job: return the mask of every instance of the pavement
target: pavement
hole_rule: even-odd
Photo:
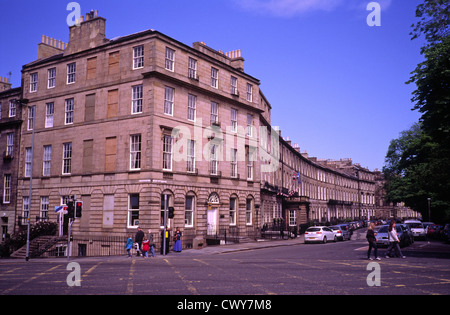
[[[183,250],[183,254],[223,254],[242,251],[254,250],[268,248],[284,246],[291,246],[295,245],[304,244],[304,235],[299,235],[296,239],[278,240],[267,240],[263,239],[252,242],[230,244],[213,246],[206,246],[200,249],[187,249]]]
[[[295,245],[304,244],[304,234],[297,236],[297,238],[284,240],[274,239],[263,239],[252,242],[240,243],[223,245],[211,246],[207,246],[203,248],[199,249],[187,249],[183,250],[183,253],[200,254],[202,253],[207,254],[217,254],[228,253],[260,249],[276,247],[285,246],[291,246]],[[366,236],[367,228],[354,230],[351,240],[354,241],[366,241]]]

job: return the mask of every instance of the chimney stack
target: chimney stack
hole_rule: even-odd
[[[71,54],[82,51],[99,46],[103,44],[107,41],[105,34],[106,23],[106,19],[98,16],[98,10],[92,10],[85,15],[87,16],[80,16],[80,22],[79,26],[74,25],[69,28],[69,42],[64,52],[66,54]]]
[[[10,82],[9,84],[9,79],[5,77],[0,77],[0,92],[11,89],[12,84]]]
[[[55,39],[44,35],[42,35],[42,38],[41,43],[38,44],[38,59],[43,59],[59,54],[63,53],[64,49],[68,46],[64,42]]]
[[[242,58],[240,49],[236,50],[224,53],[224,55],[231,59],[231,66],[239,70],[240,71],[244,71],[244,58]]]

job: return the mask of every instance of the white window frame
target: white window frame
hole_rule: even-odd
[[[211,124],[215,124],[219,123],[219,104],[213,101],[211,101],[211,113],[210,120]]]
[[[131,113],[134,114],[138,114],[142,113],[143,109],[143,85],[132,86],[132,108]]]
[[[170,135],[163,135],[163,170],[170,171],[172,171],[173,163],[173,137]]]
[[[48,82],[47,87],[48,89],[55,88],[56,84],[56,68],[52,68],[48,69]]]
[[[175,58],[175,50],[172,49],[168,47],[166,47],[165,52],[165,69],[169,71],[174,72]]]
[[[45,128],[51,128],[53,127],[54,119],[54,102],[48,102],[50,103],[46,103],[46,111],[45,124]]]
[[[219,71],[217,68],[211,67],[211,87],[218,89],[219,73],[218,75]]]
[[[37,72],[30,74],[30,93],[32,93],[37,92],[38,74]]]
[[[15,117],[16,115],[16,102],[12,100],[8,103],[10,103],[9,108],[9,117],[12,118],[10,117]]]
[[[11,202],[11,174],[4,174],[4,179],[3,184],[4,182],[3,189],[3,204],[10,204]]]
[[[196,117],[196,110],[197,96],[190,94],[188,94],[188,110],[187,119],[190,121],[194,121],[195,123]]]
[[[50,145],[44,145],[43,150],[43,176],[50,176],[51,174],[51,162],[52,150],[52,146]]]
[[[14,150],[14,133],[12,132],[6,134],[7,138],[6,155],[7,156],[13,156]]]
[[[49,197],[47,196],[41,196],[40,201],[40,217],[46,219],[48,219],[49,203]]]
[[[142,45],[134,47],[133,48],[133,70],[140,69],[142,69],[144,66],[144,46]]]
[[[247,149],[246,165],[247,173],[247,180],[252,181],[253,179],[253,166],[252,155],[250,151],[250,149]]]
[[[35,116],[36,106],[29,106],[28,109],[28,117],[27,130],[30,131],[34,129],[35,120]]]
[[[232,178],[237,178],[238,173],[237,172],[237,149],[235,148],[231,148],[230,165],[231,163],[231,174],[230,174]]]
[[[218,155],[219,145],[215,144],[211,144],[210,147],[210,175],[218,175]]]
[[[30,147],[26,148],[25,149],[25,169],[24,168],[25,173],[24,176],[28,178],[30,178],[32,174],[31,175],[32,165],[32,148]]]
[[[253,85],[252,85],[248,83],[247,83],[246,100],[250,102],[254,101],[253,100]]]
[[[194,227],[194,221],[195,201],[195,196],[191,195],[187,195],[186,197],[185,204],[185,226],[186,228],[190,228]],[[189,208],[188,199],[190,200],[190,206]]]
[[[131,193],[133,194],[128,194],[128,205],[127,224],[127,228],[136,228],[139,226],[140,206],[140,194],[138,193]],[[137,208],[133,207],[133,206],[131,203],[132,196],[137,196],[138,198],[138,203]],[[131,221],[133,217],[133,212],[137,212],[137,217],[138,215],[137,221],[139,222],[135,222],[134,219],[132,223]]]
[[[187,172],[193,173],[194,171],[195,173],[195,147],[196,143],[195,140],[188,139],[187,142]]]
[[[197,71],[197,60],[190,57],[189,56],[188,67],[188,77],[192,79],[198,80]]]
[[[130,135],[130,170],[140,170],[142,165],[141,166],[142,158],[142,141],[141,134]]]
[[[22,215],[22,224],[28,224],[27,219],[28,218],[30,218],[30,200],[29,196],[24,196],[23,198]]]
[[[238,95],[238,78],[233,76],[231,76],[230,81],[230,89],[231,87],[230,93],[233,95]]]
[[[247,126],[246,135],[249,137],[253,137],[253,115],[249,114],[247,114]]]
[[[164,106],[164,114],[168,115],[173,116],[174,102],[175,93],[175,89],[167,86],[165,87]]]
[[[231,108],[231,132],[237,133],[238,119],[238,113],[237,109]]]
[[[76,63],[71,63],[67,65],[67,84],[72,84],[76,82]]]
[[[237,199],[236,197],[232,197],[230,198],[229,217],[230,220],[229,225],[232,226],[236,226],[237,218]]]
[[[253,215],[254,199],[252,198],[247,198],[246,201],[246,225],[249,226],[253,224]]]
[[[74,123],[74,98],[70,98],[65,100],[65,125],[70,125]]]
[[[289,209],[288,215],[289,217],[289,226],[296,226],[297,217],[296,219],[296,217],[297,213],[295,209]]]
[[[63,144],[63,148],[62,167],[62,174],[65,175],[70,175],[71,173],[72,147],[72,143],[70,142]]]

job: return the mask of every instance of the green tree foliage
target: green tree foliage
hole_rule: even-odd
[[[386,157],[384,171],[387,182],[386,188],[389,201],[397,202],[404,201],[406,205],[422,213],[427,220],[427,198],[431,198],[432,218],[437,221],[450,220],[450,0],[426,0],[417,7],[416,16],[421,19],[413,25],[412,40],[424,35],[427,43],[420,49],[426,60],[417,66],[407,84],[415,83],[417,87],[413,94],[412,101],[414,105],[413,110],[419,111],[422,115],[419,122],[406,131],[402,132],[399,138],[391,141]]]
[[[450,163],[450,158],[446,156],[441,156],[440,144],[434,142],[430,136],[424,131],[420,123],[416,123],[408,130],[402,132],[399,138],[391,141],[386,157],[383,171],[387,180],[386,187],[386,197],[389,202],[405,202],[406,205],[422,213],[423,217],[428,220],[428,211],[427,198],[431,198],[432,202],[432,219],[438,222],[448,220],[449,216],[450,203],[449,198],[450,184],[448,170]]]

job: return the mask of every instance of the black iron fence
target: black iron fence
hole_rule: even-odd
[[[205,245],[204,240],[209,245],[215,245],[251,242],[261,238],[272,239],[276,239],[287,238],[293,235],[291,231],[282,231],[271,226],[271,229],[261,229],[249,226],[244,228],[240,227],[229,226],[229,227],[216,229],[215,233],[211,235],[207,235],[206,231],[202,232],[193,229],[184,231],[181,240],[183,249],[199,248]],[[121,235],[103,236],[78,235],[75,233],[70,244],[71,249],[70,253],[71,257],[114,256],[127,255],[125,246],[129,235],[125,234]],[[67,255],[67,238],[62,238],[41,256],[46,257],[62,257]],[[162,246],[162,232],[155,232],[157,233],[146,234],[146,236],[154,246],[155,252],[160,253]],[[174,240],[174,232],[170,230],[169,245],[169,250],[173,250]],[[132,237],[134,242],[134,233]],[[132,253],[135,254],[134,248]]]
[[[71,239],[70,246],[71,248],[70,255],[74,257],[108,256],[126,255],[126,246],[128,235],[100,236],[75,235]],[[46,257],[58,257],[67,256],[67,237],[63,237],[41,256]],[[194,238],[197,236],[195,231],[186,230],[188,231],[183,232],[183,236],[181,239],[183,249],[189,249],[193,247]],[[155,251],[160,252],[162,247],[162,233],[152,233],[146,235],[146,236],[154,247]],[[169,250],[173,248],[174,243],[172,231],[171,230],[169,240]],[[132,235],[133,243],[134,241],[134,235]],[[135,252],[134,245],[133,247],[133,252]]]

